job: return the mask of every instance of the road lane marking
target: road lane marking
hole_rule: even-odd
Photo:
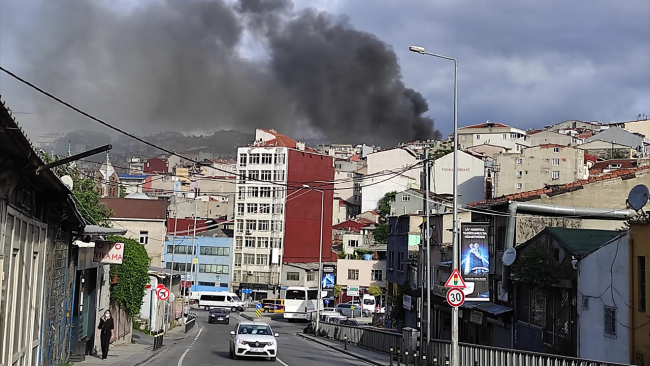
[[[194,341],[195,343],[201,334],[203,329],[203,328],[202,326],[199,330],[199,331],[192,344],[194,344]]]
[[[177,366],[182,366],[183,361],[186,355],[190,350],[189,346],[182,355],[177,364]]]
[[[289,366],[289,365],[280,359],[278,358],[275,359],[280,363],[285,366]]]
[[[189,345],[180,358],[177,364],[177,366],[182,366],[184,359],[189,351],[190,351],[192,347],[198,339],[202,333],[203,327],[201,327],[198,333],[190,345]]]

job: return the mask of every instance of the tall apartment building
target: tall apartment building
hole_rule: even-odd
[[[254,142],[248,146],[238,148],[237,160],[238,164],[237,191],[235,214],[235,230],[232,283],[234,291],[248,288],[258,291],[267,291],[269,296],[280,289],[282,263],[305,263],[318,262],[321,225],[322,220],[323,261],[334,260],[331,248],[331,232],[334,167],[333,157],[321,154],[292,139],[273,130],[257,129]],[[305,185],[323,192],[309,189]]]

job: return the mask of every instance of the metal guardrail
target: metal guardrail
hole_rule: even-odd
[[[164,343],[164,332],[161,328],[161,330],[154,332],[151,333],[154,339],[153,346],[153,351],[155,351],[163,347]]]
[[[625,364],[583,359],[511,349],[507,349],[470,344],[460,343],[460,365],[483,366],[519,366],[523,365],[530,366],[630,366],[629,364]],[[445,360],[448,360],[451,355],[451,341],[437,340],[432,340],[427,349],[427,358],[430,360],[437,358],[438,363],[443,365]]]
[[[184,332],[187,333],[191,330],[192,330],[195,325],[196,321],[196,314],[191,313],[187,315],[187,320],[184,326]]]
[[[326,323],[320,323],[320,329],[319,336],[324,336],[331,339],[344,342],[374,351],[388,354],[391,348],[395,349],[402,348],[402,334],[354,326],[350,326],[338,324]],[[316,324],[311,325],[315,327]]]

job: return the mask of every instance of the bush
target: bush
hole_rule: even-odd
[[[124,243],[124,255],[122,265],[111,265],[110,274],[111,279],[117,275],[118,282],[111,285],[111,298],[112,302],[125,309],[126,313],[133,317],[139,314],[145,292],[146,285],[149,283],[148,269],[150,264],[150,259],[143,245],[139,244],[137,241],[119,236],[108,236],[106,240]]]

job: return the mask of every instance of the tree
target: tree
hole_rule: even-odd
[[[369,294],[375,297],[380,296],[381,296],[382,292],[381,288],[377,286],[370,286],[367,291],[368,291]]]
[[[342,286],[340,285],[335,285],[334,288],[333,293],[334,291],[334,297],[338,297],[341,296],[342,292]]]
[[[134,239],[130,239],[120,236],[108,236],[106,240],[110,241],[124,243],[124,250],[123,261],[121,265],[111,265],[110,272],[110,278],[117,277],[117,283],[111,284],[110,292],[112,301],[123,308],[129,315],[133,317],[139,314],[143,301],[146,286],[149,282],[149,276],[148,271],[150,263],[150,259],[144,246],[140,244]]]
[[[519,259],[514,263],[512,270],[514,281],[535,286],[549,287],[556,283],[559,278],[558,272],[559,268],[554,258],[547,248],[536,246],[531,246],[522,252]]]
[[[395,198],[397,193],[396,191],[392,191],[387,193],[386,193],[383,198],[380,199],[379,204],[379,213],[382,219],[385,220],[386,218],[390,213],[390,203],[395,201]]]
[[[112,211],[100,201],[100,196],[97,190],[94,180],[87,178],[85,179],[81,179],[73,177],[73,192],[76,205],[82,216],[92,224],[107,227],[111,226],[109,219],[112,214]]]
[[[387,223],[381,223],[373,232],[373,234],[375,241],[381,244],[387,244],[387,240],[389,231],[389,228]]]

